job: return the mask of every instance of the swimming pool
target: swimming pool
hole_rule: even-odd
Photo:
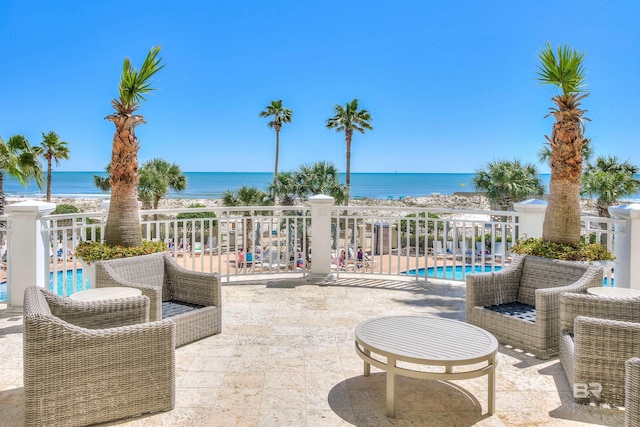
[[[443,279],[454,279],[454,270],[453,266],[448,266],[444,267],[440,266],[438,267],[431,267],[427,267],[427,277],[431,277]],[[492,271],[490,266],[485,265],[484,267],[478,265],[474,267],[470,266],[455,266],[455,280],[463,280],[463,267],[465,275],[468,274],[488,272]],[[410,270],[403,273],[409,275],[416,275],[420,277],[425,277],[425,268],[421,268],[416,270]],[[604,277],[603,282],[603,287],[611,286],[611,287],[615,286],[615,281],[612,277],[610,286],[608,284],[607,277]],[[497,271],[501,270],[502,266],[495,266],[493,271]]]
[[[444,266],[435,267],[421,268],[407,271],[403,274],[412,275],[416,275],[421,277],[425,276],[425,269],[428,277],[431,277],[445,279],[449,279],[464,280],[463,273],[465,274],[488,272],[492,271],[492,267],[487,265],[484,266],[478,265],[476,266],[455,266],[457,267],[450,266],[442,267]],[[495,266],[493,271],[498,271],[503,267],[499,266]]]
[[[76,279],[75,288],[73,285],[73,270],[66,270],[66,280],[63,280],[63,271],[58,271],[56,274],[56,287],[55,292],[59,295],[65,295],[64,288],[70,289],[70,293],[79,291],[83,289],[83,280],[82,269],[76,269]],[[7,282],[0,282],[0,302],[7,302]],[[54,291],[54,277],[53,273],[50,273],[49,291]]]

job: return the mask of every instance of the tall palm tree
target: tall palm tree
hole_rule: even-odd
[[[275,101],[272,101],[270,105],[266,106],[264,111],[259,112],[259,117],[273,117],[268,123],[269,127],[274,129],[276,134],[275,164],[273,184],[275,187],[278,173],[279,149],[279,134],[283,124],[287,123],[291,123],[293,113],[291,109],[285,108],[282,105],[282,100]],[[274,192],[272,194],[275,200]]]
[[[541,83],[555,86],[563,92],[551,98],[556,106],[549,109],[556,121],[552,129],[551,137],[545,136],[551,148],[551,162],[550,195],[543,225],[543,240],[563,244],[572,244],[580,242],[580,191],[583,159],[582,148],[586,140],[583,135],[585,110],[580,109],[581,101],[588,95],[585,85],[584,54],[574,50],[568,46],[558,47],[555,54],[549,42],[539,55],[538,78]]]
[[[147,55],[139,71],[134,68],[129,59],[125,57],[119,88],[119,98],[111,100],[115,113],[104,118],[115,123],[116,130],[114,134],[110,172],[111,197],[107,222],[105,226],[105,244],[110,245],[121,245],[127,247],[142,246],[142,236],[137,204],[138,166],[138,158],[139,142],[135,135],[135,127],[146,122],[143,117],[134,113],[139,107],[141,101],[146,100],[144,95],[154,90],[150,85],[151,78],[165,66],[161,62],[162,58],[157,57],[160,51],[160,47],[152,47]]]
[[[608,208],[618,203],[618,199],[635,194],[640,188],[640,181],[634,177],[639,171],[638,167],[626,161],[622,162],[615,156],[598,156],[594,163],[587,164],[583,175],[581,193],[592,196],[597,198],[596,206],[598,211],[598,215],[602,217],[610,217]]]
[[[339,171],[332,162],[321,161],[311,164],[301,165],[294,175],[298,186],[298,195],[305,199],[311,196],[319,194],[324,194],[332,196],[335,200],[336,204],[340,204],[348,200],[348,187],[340,183],[338,179]]]
[[[372,120],[370,113],[366,109],[358,110],[358,99],[354,99],[350,102],[347,102],[345,106],[335,105],[334,109],[335,115],[327,120],[326,127],[330,129],[334,128],[338,132],[344,132],[346,145],[346,189],[347,193],[346,201],[348,204],[350,187],[350,170],[351,146],[354,130],[364,134],[365,130],[371,130],[373,129],[369,122]]]
[[[39,154],[47,160],[47,180],[46,201],[51,202],[52,163],[54,159],[56,166],[59,165],[60,159],[69,160],[69,152],[68,143],[65,141],[61,141],[58,135],[55,132],[51,131],[46,134],[42,132],[43,139],[39,147],[36,147]]]
[[[522,201],[530,197],[540,196],[544,194],[544,187],[536,169],[534,165],[530,164],[524,164],[516,160],[512,161],[499,161],[489,162],[486,167],[478,169],[473,179],[473,185],[477,191],[485,191],[489,200],[497,205],[502,210],[512,210],[514,202]]]
[[[29,180],[34,178],[39,188],[42,188],[43,180],[43,176],[41,164],[38,158],[38,152],[36,148],[30,145],[29,141],[22,135],[13,135],[6,142],[0,137],[0,214],[4,214],[5,200],[5,195],[3,186],[5,174],[16,178],[21,184],[26,186]]]
[[[138,187],[139,197],[144,203],[148,203],[154,209],[158,209],[159,201],[168,194],[170,190],[178,192],[184,191],[187,187],[187,180],[180,168],[176,163],[171,163],[159,158],[154,158],[142,164],[140,171],[140,178]]]

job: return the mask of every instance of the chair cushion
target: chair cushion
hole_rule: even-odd
[[[174,300],[170,300],[162,302],[162,319],[168,318],[189,312],[206,307],[202,305],[188,303]]]
[[[529,322],[535,323],[536,315],[536,310],[534,306],[517,302],[508,303],[485,306],[484,308],[492,311]]]

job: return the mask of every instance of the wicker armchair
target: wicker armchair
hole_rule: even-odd
[[[175,325],[171,320],[147,323],[149,304],[148,298],[141,296],[93,302],[80,302],[60,297],[41,288],[31,287],[26,289],[24,299],[24,370],[25,426],[82,426],[114,420],[152,412],[173,410],[175,399]]]
[[[640,423],[640,358],[629,358],[625,363],[625,427],[637,427]]]
[[[577,384],[599,383],[602,387],[599,398],[592,393],[584,391],[573,396],[577,402],[602,402],[620,406],[625,405],[625,363],[627,359],[640,356],[640,298],[618,298],[581,294],[562,294],[560,298],[560,361],[572,388]],[[639,399],[636,392],[635,400]]]
[[[96,262],[96,288],[104,287],[125,286],[137,288],[150,299],[150,322],[168,317],[176,323],[176,346],[178,347],[205,337],[221,333],[221,287],[218,273],[195,272],[181,268],[167,252],[147,255]]]
[[[590,287],[602,286],[603,274],[601,267],[581,263],[557,260],[526,255],[514,257],[509,266],[497,272],[477,274],[467,276],[466,297],[466,321],[485,329],[493,334],[502,344],[509,344],[527,351],[542,359],[547,359],[558,354],[559,326],[559,295],[563,292],[583,292]]]

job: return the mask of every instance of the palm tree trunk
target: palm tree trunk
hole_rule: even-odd
[[[550,196],[548,205],[546,210],[543,228],[543,240],[557,243],[568,244],[578,243],[580,240],[580,207],[579,198],[580,182],[571,182],[564,180],[553,180],[553,172],[550,182]]]
[[[110,168],[111,197],[107,222],[105,226],[105,243],[109,245],[121,245],[127,247],[142,246],[142,235],[140,219],[138,211],[137,191],[138,179],[138,156],[139,144],[134,132],[135,126],[144,122],[143,116],[131,115],[126,116],[120,115],[113,115],[106,117],[116,125],[116,130],[113,141],[112,158]]]
[[[52,165],[51,156],[47,156],[47,186],[46,201],[49,202],[51,201],[51,189],[52,175],[51,177],[52,171]]]
[[[279,153],[279,139],[280,125],[276,124],[274,127],[276,135],[275,159],[275,166],[274,171],[273,186],[274,188],[272,196],[274,204],[274,205],[278,204],[276,202],[276,194],[275,189],[277,178],[278,171]]]
[[[346,147],[346,199],[345,204],[347,205],[349,204],[350,190],[350,166],[351,148],[351,144],[352,140],[353,130],[349,129],[345,131]]]
[[[581,210],[580,205],[580,192],[582,168],[582,147],[584,143],[579,118],[571,117],[555,123],[549,140],[552,152],[551,161],[550,196],[543,225],[543,240],[563,244],[574,244],[580,242],[580,232],[581,228],[580,219]]]
[[[0,215],[4,215],[4,211],[6,203],[6,200],[4,190],[4,172],[0,171]]]

